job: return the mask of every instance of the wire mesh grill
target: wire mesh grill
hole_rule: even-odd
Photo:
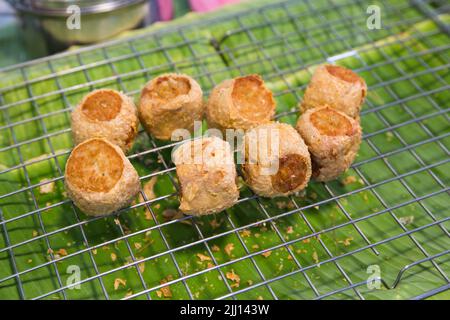
[[[278,1],[236,12],[232,10],[201,20],[190,18],[180,25],[162,28],[135,36],[3,69],[0,92],[0,179],[2,184],[0,198],[0,296],[5,298],[44,299],[90,298],[161,299],[167,298],[270,299],[302,298],[321,299],[425,298],[449,290],[449,190],[448,123],[449,56],[448,5],[445,1],[381,3],[382,29],[367,29],[367,4],[363,1]],[[244,186],[238,205],[212,217],[168,216],[177,205],[177,180],[169,152],[176,143],[165,144],[154,140],[141,131],[129,158],[138,170],[143,185],[156,181],[154,197],[143,190],[134,204],[107,218],[89,218],[79,211],[65,195],[63,185],[64,166],[71,147],[69,113],[81,97],[92,89],[106,87],[118,89],[135,96],[146,81],[163,72],[184,72],[197,79],[206,93],[221,80],[243,74],[260,73],[273,90],[277,101],[277,120],[293,124],[298,116],[297,105],[311,76],[311,68],[323,62],[337,63],[354,69],[367,80],[370,93],[362,111],[363,141],[357,160],[340,180],[327,183],[312,183],[305,194],[270,201],[256,196]],[[367,269],[371,265],[382,272],[371,279]],[[73,279],[72,266],[81,271],[81,277]],[[366,286],[377,280],[381,282],[379,290]]]

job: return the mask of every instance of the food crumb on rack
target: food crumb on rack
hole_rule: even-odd
[[[207,261],[211,261],[211,258],[208,256],[201,253],[197,253],[196,255],[199,259],[202,262]]]
[[[292,226],[288,226],[286,230],[286,231],[288,234],[292,234],[294,231]]]
[[[42,179],[40,182],[42,185],[39,186],[39,192],[42,194],[46,194],[51,193],[54,191],[55,181],[49,182],[51,180],[47,179]]]
[[[356,182],[357,180],[355,176],[350,175],[350,176],[345,177],[342,181],[341,183],[345,186],[346,185],[351,184]]]
[[[226,278],[232,281],[234,283],[230,286],[233,287],[239,287],[240,283],[240,279],[241,280],[239,275],[235,273],[234,269],[232,269],[231,272],[227,272],[226,274]]]
[[[228,256],[231,256],[231,254],[234,249],[234,245],[233,243],[229,243],[225,246],[224,250]]]
[[[343,240],[338,240],[338,243],[343,244],[345,246],[349,246],[354,239],[354,238],[350,236],[351,237],[348,237]]]
[[[142,262],[138,263],[138,268],[140,272],[140,273],[144,273],[145,269],[145,262]],[[143,259],[143,257],[139,257],[136,259],[141,260]]]
[[[68,254],[66,250],[67,249],[60,248],[62,249],[57,250],[56,253],[57,255],[62,256],[67,256]]]
[[[172,293],[170,287],[171,286],[163,286],[165,287],[161,287],[160,291],[162,292],[162,296],[164,296],[164,298],[170,298],[172,297]],[[173,277],[170,275],[169,274],[166,278],[161,280],[160,283],[162,285],[168,282],[169,281],[173,280]]]
[[[250,237],[251,233],[251,231],[247,229],[244,229],[240,231],[241,236],[244,237]]]
[[[410,216],[408,216],[400,217],[399,220],[400,221],[402,225],[406,226],[413,223],[414,221],[414,216],[412,215]]]
[[[110,257],[111,255],[111,259],[113,262],[117,260],[117,255],[115,253],[111,253]]]
[[[145,196],[145,198],[144,198],[142,193],[139,193],[139,203],[144,203],[146,199],[147,200],[151,200],[156,198],[156,196],[154,192],[154,186],[156,183],[158,178],[157,176],[153,176],[150,180],[145,183],[143,187],[143,192]],[[153,220],[153,217],[149,209],[148,205],[144,205],[144,212],[145,220]]]
[[[34,230],[32,232],[32,237],[37,237],[39,235],[38,231]]]
[[[317,264],[319,263],[319,259],[318,255],[316,251],[315,251],[312,253],[312,257],[315,263]]]
[[[264,300],[262,296],[259,296],[255,299],[260,300]]]
[[[126,287],[124,286],[126,286],[126,282],[128,281],[125,280],[120,278],[116,278],[114,281],[114,290],[118,290],[120,286]]]
[[[129,289],[124,296],[124,298],[126,298],[132,295],[133,293],[132,289]]]
[[[261,255],[265,257],[266,258],[268,258],[272,253],[272,251],[267,251],[261,254]]]
[[[211,248],[212,251],[215,252],[220,252],[220,247],[216,245],[213,245]]]
[[[134,247],[138,250],[142,248],[142,244],[139,242],[135,242],[134,245]]]
[[[209,223],[213,230],[219,228],[221,226],[222,220],[217,220],[219,219],[215,218],[213,219],[209,222]]]

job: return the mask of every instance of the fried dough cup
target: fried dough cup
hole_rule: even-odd
[[[265,85],[263,79],[258,75],[249,75],[223,81],[213,89],[207,103],[206,114],[209,128],[216,128],[223,131],[228,128],[246,130],[261,124],[270,122],[275,112],[276,105],[271,92]]]
[[[77,207],[90,216],[101,216],[109,214],[127,205],[131,202],[138,192],[140,187],[139,178],[137,173],[132,165],[119,147],[102,138],[94,138],[81,143],[73,149],[67,161],[65,172],[65,187],[68,195],[73,201]]]
[[[300,118],[297,123],[296,127],[306,143],[311,154],[313,172],[312,177],[318,181],[327,181],[335,179],[343,172],[348,169],[354,160],[358,152],[361,140],[361,128],[358,121],[335,109],[326,106],[319,108],[307,110]]]
[[[269,197],[286,196],[302,190],[306,187],[310,179],[311,173],[311,164],[310,155],[307,147],[302,138],[294,128],[287,124],[273,122],[268,124],[264,124],[250,130],[245,134],[241,152],[243,152],[245,161],[242,167],[244,178],[249,187],[257,194],[264,197]],[[275,147],[275,143],[278,143],[278,148]]]
[[[164,74],[148,82],[142,90],[138,109],[141,122],[148,133],[161,140],[170,140],[172,136],[173,131],[177,129],[187,129],[192,133],[194,129],[194,121],[201,121],[203,116],[204,108],[202,91],[198,83],[192,78],[186,75],[180,74]]]
[[[367,87],[365,81],[350,69],[335,65],[322,65],[316,69],[308,86],[305,92],[301,106],[302,113],[309,109],[321,107],[326,105],[343,112],[353,118],[359,118],[359,113],[365,97],[367,93]]]
[[[206,137],[203,138],[185,142],[173,152],[172,159],[176,166],[176,170],[181,188],[180,205],[179,209],[185,213],[193,215],[203,215],[215,213],[222,211],[232,206],[237,202],[239,195],[238,187],[236,183],[237,175],[232,152],[229,143],[216,137]]]
[[[81,102],[71,114],[71,121],[72,133],[75,145],[92,138],[104,138],[117,145],[125,152],[130,150],[138,132],[138,123],[137,110],[131,98],[119,92],[109,89],[100,89],[92,92],[85,96]]]

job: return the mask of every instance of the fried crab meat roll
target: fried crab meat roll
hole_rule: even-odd
[[[230,207],[236,203],[239,197],[239,193],[236,181],[237,177],[233,156],[229,143],[216,137],[206,137],[199,139],[185,142],[173,152],[172,159],[176,166],[176,171],[181,188],[180,203],[179,209],[185,213],[193,215],[203,215],[215,213],[222,211]]]
[[[148,82],[142,90],[138,109],[141,122],[148,133],[160,140],[171,140],[173,131],[177,129],[186,129],[192,132],[194,128],[194,121],[201,121],[203,116],[204,108],[202,91],[198,83],[192,78],[183,74],[164,74]]]
[[[136,108],[131,98],[119,92],[109,89],[100,89],[92,92],[85,96],[81,102],[71,114],[71,121],[72,133],[75,145],[92,138],[104,138],[117,145],[125,152],[130,150],[138,132],[138,125],[139,123]]]
[[[355,158],[359,149],[361,138],[361,128],[358,121],[335,109],[326,106],[319,108],[307,110],[299,119],[296,127],[306,143],[311,154],[313,173],[313,178],[318,181],[327,181],[335,179],[351,165]]]
[[[228,128],[245,130],[270,121],[274,114],[275,110],[275,102],[271,91],[266,87],[262,78],[258,75],[250,75],[224,81],[213,89],[207,103],[206,114],[209,128],[216,128],[223,131]]]
[[[365,81],[353,71],[343,67],[335,65],[322,65],[316,69],[306,90],[301,105],[301,109],[303,113],[309,109],[321,107],[326,105],[343,112],[353,118],[359,118],[359,113],[365,97],[367,93],[367,87]]]
[[[65,187],[68,195],[73,201],[77,207],[90,216],[100,216],[109,214],[127,205],[134,199],[140,188],[139,178],[137,173],[132,165],[119,147],[102,138],[94,138],[83,142],[74,148],[69,157],[66,165],[65,174]]]
[[[242,146],[241,151],[244,156],[244,164],[242,165],[243,175],[247,185],[257,194],[264,197],[269,197],[286,196],[302,190],[307,186],[311,176],[311,161],[307,146],[299,134],[292,126],[286,124],[275,122],[261,125],[250,130],[245,134]]]

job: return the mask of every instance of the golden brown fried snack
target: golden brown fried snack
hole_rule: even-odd
[[[170,140],[172,136],[172,132],[177,129],[186,129],[192,132],[194,128],[194,121],[202,121],[204,107],[202,95],[202,91],[198,83],[192,78],[186,75],[180,74],[164,74],[148,82],[142,90],[139,107],[138,106],[140,120],[147,132],[151,134],[156,138],[162,140]]]
[[[337,65],[322,65],[316,69],[308,86],[305,92],[301,106],[302,113],[309,109],[321,107],[327,105],[335,109],[343,112],[353,118],[358,118],[360,110],[367,92],[367,87],[364,80],[351,70]]]
[[[81,102],[71,114],[71,119],[72,133],[75,145],[92,138],[104,138],[117,145],[126,153],[131,148],[138,132],[138,120],[136,108],[131,98],[119,92],[109,89],[100,89],[92,92],[85,96]]]
[[[328,181],[336,178],[350,166],[354,159],[358,151],[361,140],[361,128],[358,121],[335,109],[326,106],[320,108],[310,109],[300,116],[296,127],[302,137],[307,145],[311,154],[313,173],[313,178],[318,181]]]
[[[186,142],[176,149],[173,153],[172,159],[176,166],[176,170],[181,187],[181,199],[179,209],[185,213],[195,215],[202,215],[220,212],[234,205],[238,199],[239,193],[236,181],[236,170],[231,149],[229,143],[216,137],[208,137]]]
[[[286,196],[304,189],[307,185],[311,175],[311,161],[308,149],[303,140],[296,130],[291,125],[275,122],[261,125],[248,131],[244,137],[244,143],[241,150],[245,157],[245,162],[242,166],[245,181],[256,194],[266,197]],[[275,147],[274,143],[278,143],[278,151],[276,147],[270,152],[270,147]]]
[[[206,114],[209,128],[218,128],[223,131],[228,128],[239,129],[245,130],[270,121],[274,114],[275,110],[275,102],[273,98],[272,93],[265,85],[263,79],[258,75],[249,75],[223,81],[213,89],[207,103]]]
[[[74,148],[67,161],[65,172],[65,187],[68,195],[73,201],[77,207],[87,214],[93,216],[100,216],[109,214],[125,206],[131,202],[138,192],[140,187],[139,178],[137,173],[132,165],[119,147],[102,138],[94,138],[83,142]]]

